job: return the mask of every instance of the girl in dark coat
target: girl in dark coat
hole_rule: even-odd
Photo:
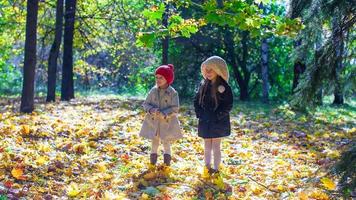
[[[194,104],[196,115],[199,120],[198,127],[198,136],[204,138],[204,159],[206,168],[208,169],[210,173],[218,172],[218,169],[221,162],[221,142],[222,138],[231,135],[231,129],[229,112],[231,111],[233,103],[233,98],[231,89],[228,83],[229,75],[226,63],[223,59],[217,56],[212,56],[202,63],[201,67],[201,71],[204,78],[200,85],[197,93],[195,97]],[[212,151],[214,156],[214,164],[212,169],[211,167],[211,161]]]

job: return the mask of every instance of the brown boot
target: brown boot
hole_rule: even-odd
[[[164,154],[164,164],[167,164],[165,165],[170,166],[171,159],[171,155],[169,154]]]
[[[218,169],[214,169],[213,168],[209,169],[209,172],[210,176],[216,176],[220,173]]]
[[[157,154],[156,153],[152,153],[151,155],[150,153],[150,162],[152,165],[156,165],[157,161]]]

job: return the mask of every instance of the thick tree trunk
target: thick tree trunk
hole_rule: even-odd
[[[250,77],[250,73],[247,68],[247,63],[248,47],[247,43],[248,37],[248,32],[244,31],[242,34],[242,42],[241,40],[242,48],[242,59],[239,59],[235,52],[234,45],[233,35],[232,34],[227,26],[226,26],[222,28],[223,32],[224,39],[224,43],[226,50],[226,58],[227,62],[231,64],[233,71],[234,78],[235,78],[239,86],[240,92],[240,100],[245,101],[249,99],[249,95],[248,88]],[[223,0],[216,0],[218,8],[223,8]]]
[[[48,80],[47,97],[46,102],[55,101],[56,80],[57,68],[57,61],[59,53],[62,38],[63,22],[63,4],[64,0],[57,0],[56,11],[56,20],[55,37],[49,54],[48,65]]]
[[[333,16],[332,23],[332,35],[334,50],[335,48],[334,54],[335,62],[333,67],[333,71],[332,71],[335,82],[334,93],[334,99],[333,104],[335,104],[339,105],[344,103],[343,90],[343,88],[341,74],[343,67],[343,58],[344,46],[343,35],[342,31],[339,31],[339,26],[341,23],[341,17],[339,13],[337,13]]]
[[[300,60],[303,58],[297,58],[297,59],[294,64],[294,74],[292,88],[292,92],[293,94],[296,87],[297,87],[299,83],[299,79],[306,69],[306,65]],[[302,40],[301,39],[297,41],[296,41],[294,45],[295,49],[296,48],[302,44]]]
[[[268,66],[268,43],[266,38],[264,38],[263,40],[262,38],[261,51],[261,71],[263,84],[262,85],[262,91],[263,95],[262,98],[263,102],[267,103],[269,100],[269,85]]]
[[[168,59],[169,41],[169,37],[167,34],[162,40],[162,64],[168,64]],[[165,11],[163,15],[162,23],[165,28],[169,27],[168,26],[169,10],[169,4],[165,2]]]
[[[76,7],[76,0],[66,0],[65,7],[65,22],[64,43],[63,58],[62,77],[61,100],[65,100],[67,101],[74,98],[74,92],[73,69],[73,43],[74,27]]]
[[[20,111],[26,113],[31,113],[34,109],[34,89],[35,85],[34,84],[35,74],[36,62],[37,28],[38,1],[39,0],[28,0],[27,3],[26,29],[25,50],[24,60],[23,81],[22,93],[21,100]]]
[[[248,86],[244,81],[242,84],[239,84],[240,90],[240,100],[243,101],[247,101],[249,99]]]
[[[294,64],[294,76],[293,81],[292,92],[294,92],[294,89],[298,86],[299,82],[299,80],[301,76],[304,72],[306,70],[306,66],[301,62],[300,61],[296,61]]]

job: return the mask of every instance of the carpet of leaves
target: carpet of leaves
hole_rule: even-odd
[[[173,156],[172,165],[168,167],[163,165],[163,155],[159,156],[159,165],[155,167],[149,165],[150,142],[138,136],[144,115],[141,105],[142,101],[131,99],[107,98],[82,98],[68,102],[46,103],[36,102],[36,111],[31,114],[19,114],[18,109],[18,101],[3,103],[0,109],[0,199],[160,199],[164,200],[173,199],[331,199],[337,198],[338,179],[327,171],[343,150],[355,138],[355,111],[347,114],[317,112],[312,116],[297,115],[287,107],[280,106],[268,111],[253,109],[248,112],[236,105],[231,115],[232,135],[224,140],[222,145],[223,161],[220,174],[210,176],[203,167],[203,147],[201,138],[197,137],[197,121],[191,107],[183,106],[179,117],[185,137],[172,145]]]

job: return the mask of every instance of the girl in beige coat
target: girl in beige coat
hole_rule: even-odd
[[[182,135],[179,122],[177,116],[179,109],[179,99],[178,94],[171,85],[174,79],[174,68],[172,64],[164,65],[157,68],[155,72],[156,84],[149,92],[143,105],[146,115],[140,132],[140,136],[152,140],[152,145],[150,157],[150,163],[154,166],[157,162],[157,155],[160,140],[162,142],[164,151],[164,163],[169,167],[171,160],[171,143],[176,140],[182,138]]]

